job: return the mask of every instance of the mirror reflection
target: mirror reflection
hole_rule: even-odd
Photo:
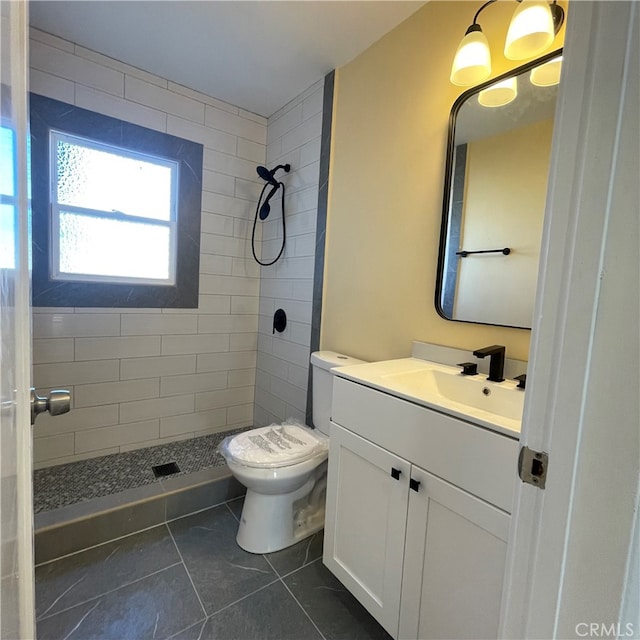
[[[561,55],[559,51],[463,94],[454,105],[451,116],[447,157],[443,214],[436,294],[436,306],[440,315],[451,320],[525,328],[530,328],[535,296],[557,90],[560,75]]]

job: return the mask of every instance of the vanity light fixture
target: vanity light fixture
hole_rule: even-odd
[[[516,0],[519,4],[512,18],[507,34],[504,50],[505,57],[514,60],[521,60],[534,57],[550,46],[564,21],[564,10],[553,0],[550,5],[546,0]],[[461,86],[470,86],[486,80],[491,75],[491,61],[488,41],[477,21],[480,14],[485,8],[498,0],[488,0],[478,10],[457,49],[452,66],[450,77],[452,83]]]
[[[558,84],[560,80],[563,56],[559,56],[546,63],[532,69],[530,76],[530,82],[534,85],[542,87],[552,86]]]
[[[511,103],[517,96],[517,77],[513,76],[494,84],[481,91],[478,95],[478,102],[485,107],[499,107]]]
[[[488,40],[474,18],[474,22],[468,29],[456,52],[449,80],[454,84],[462,86],[468,86],[479,83],[488,78],[491,72],[491,64]]]
[[[505,43],[504,52],[505,57],[512,60],[523,60],[534,56],[543,51],[551,45],[555,37],[553,18],[550,5],[544,0],[522,0],[511,19]]]

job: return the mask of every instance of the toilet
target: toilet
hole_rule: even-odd
[[[313,417],[314,430],[292,421],[246,431],[226,439],[220,444],[220,450],[233,474],[247,489],[236,540],[241,548],[253,553],[270,553],[292,545],[322,529],[324,524],[327,461],[333,379],[332,368],[363,363],[363,361],[331,351],[319,351],[312,354],[310,360],[313,371],[312,381]]]

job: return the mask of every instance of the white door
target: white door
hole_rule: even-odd
[[[333,423],[331,429],[323,562],[334,574],[393,637],[397,637],[400,602],[401,579],[408,498],[409,463],[372,443]]]
[[[0,36],[1,139],[0,144],[0,404],[0,571],[1,575],[0,638],[23,639],[34,638],[34,597],[31,434],[29,399],[30,376],[29,239],[29,222],[27,188],[27,2],[0,0],[1,27]]]
[[[512,518],[501,629],[502,638],[640,637],[637,537],[633,543],[634,522],[638,518],[640,349],[639,252],[640,172],[639,80],[640,2],[574,2],[569,6],[562,85],[559,93],[536,309],[521,443],[550,455],[545,491],[519,483]]]

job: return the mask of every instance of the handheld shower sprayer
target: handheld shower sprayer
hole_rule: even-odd
[[[259,210],[259,216],[260,220],[264,221],[268,216],[270,212],[270,206],[269,201],[275,194],[278,190],[280,186],[279,184],[276,184],[271,190],[268,194],[264,202]]]
[[[286,239],[285,212],[285,185],[276,179],[275,174],[278,170],[282,169],[288,173],[291,169],[291,164],[280,164],[270,170],[263,166],[259,165],[256,169],[258,176],[266,182],[259,197],[257,205],[252,234],[252,249],[254,258],[261,266],[269,266],[275,263],[281,256],[284,250]],[[269,216],[271,209],[269,202],[282,187],[282,217],[283,239],[282,246],[276,258],[270,262],[263,262],[257,257],[255,249],[255,233],[258,216],[262,222]],[[269,185],[272,187],[263,203],[262,201],[263,197],[266,190]]]

